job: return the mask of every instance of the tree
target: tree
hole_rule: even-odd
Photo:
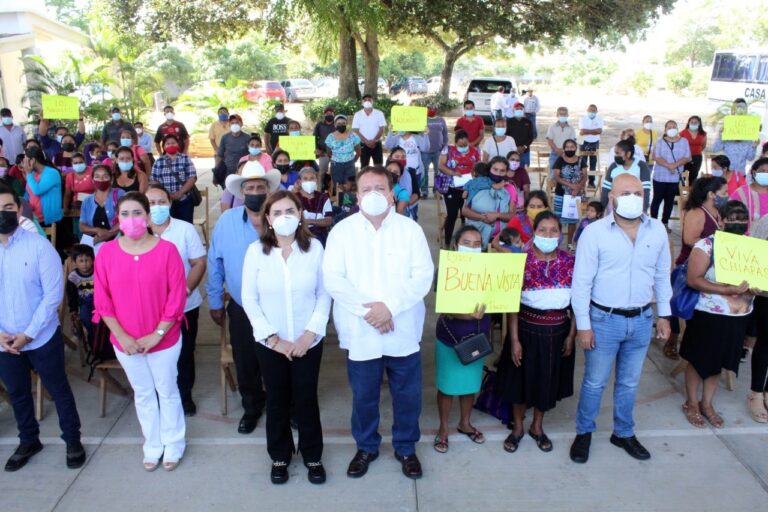
[[[75,27],[86,33],[88,32],[88,19],[85,15],[90,5],[86,5],[85,8],[79,8],[77,0],[45,0],[46,6],[54,10],[57,19],[61,22]]]
[[[671,65],[685,63],[692,69],[698,65],[709,65],[712,63],[716,49],[716,45],[713,39],[721,34],[720,29],[718,25],[703,25],[699,23],[686,24],[682,33],[676,33],[674,39],[669,41],[670,47],[665,56],[666,63]]]

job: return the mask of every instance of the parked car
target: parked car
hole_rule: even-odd
[[[338,93],[339,85],[339,79],[325,77],[315,80],[316,91],[317,97],[322,98],[333,98],[337,97]]]
[[[428,93],[431,95],[440,93],[441,76],[435,76],[427,79]],[[450,84],[449,91],[449,95],[454,96],[458,96],[461,89],[459,81],[455,79],[452,79]]]
[[[262,102],[268,99],[278,99],[283,101],[287,101],[287,95],[282,85],[276,81],[271,81],[264,80],[253,82],[249,85],[244,94],[247,100],[253,102]]]
[[[487,78],[483,77],[477,77],[471,79],[468,84],[464,97],[464,101],[470,100],[474,102],[475,106],[475,114],[483,116],[486,121],[490,122],[491,117],[490,100],[492,94],[496,92],[500,86],[504,86],[504,93],[509,94],[514,87],[512,79],[491,77]]]
[[[425,96],[428,92],[427,82],[421,77],[405,77],[397,80],[390,88],[390,95],[394,96],[401,93],[405,93],[410,96],[420,94]]]
[[[387,82],[383,78],[379,77],[377,83],[377,94],[387,94],[389,89]],[[364,94],[365,83],[365,79],[359,79],[358,81],[359,85],[360,94]]]
[[[287,96],[287,102],[293,102],[309,100],[317,98],[317,88],[308,79],[288,79],[280,82],[283,87]]]

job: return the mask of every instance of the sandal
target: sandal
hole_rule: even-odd
[[[163,464],[163,469],[167,471],[172,471],[176,469],[180,463],[180,459],[176,461],[164,461]]]
[[[457,431],[462,434],[470,438],[473,442],[477,444],[481,444],[485,443],[485,439],[483,434],[473,427],[473,431],[464,431],[457,427]]]
[[[718,429],[723,428],[724,424],[724,419],[713,409],[715,408],[710,408],[712,412],[706,412],[700,402],[699,408],[703,417],[714,427]]]
[[[449,449],[448,436],[442,437],[438,434],[434,439],[433,448],[439,453],[447,453],[448,449]]]
[[[156,470],[159,466],[159,459],[151,459],[145,458],[143,461],[143,466],[144,470],[148,472],[152,472]]]
[[[748,401],[748,407],[752,418],[755,422],[762,423],[768,423],[768,410],[764,401],[764,394],[752,391],[748,396],[747,403]]]
[[[529,436],[534,439],[539,449],[544,452],[548,452],[552,451],[553,447],[552,443],[548,436],[543,432],[539,435],[534,434],[530,429],[528,432]]]
[[[685,416],[689,423],[695,427],[700,428],[706,428],[706,423],[701,415],[699,411],[695,411],[687,402],[682,405],[682,410]]]
[[[519,444],[523,437],[523,435],[516,435],[512,432],[505,440],[503,445],[503,449],[509,453],[513,453],[517,451]]]
[[[670,340],[665,343],[663,347],[663,354],[668,358],[672,360],[679,360],[680,358],[677,348],[677,344],[675,340]]]

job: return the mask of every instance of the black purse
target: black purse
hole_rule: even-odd
[[[460,361],[464,365],[468,365],[480,359],[482,359],[493,352],[492,346],[488,338],[484,333],[480,332],[480,320],[477,321],[477,333],[468,335],[464,337],[459,341],[455,337],[446,324],[444,317],[440,317],[444,327],[454,344],[453,347]]]
[[[202,202],[202,194],[195,184],[187,193],[188,197],[190,198],[194,207],[199,206]],[[173,173],[173,176],[176,180],[178,184],[184,186],[177,174]]]

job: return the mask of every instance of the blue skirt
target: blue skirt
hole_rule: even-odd
[[[479,393],[482,380],[484,359],[480,359],[468,365],[463,365],[459,359],[454,348],[449,346],[436,339],[435,348],[436,382],[437,389],[445,395],[456,396],[469,395]]]

